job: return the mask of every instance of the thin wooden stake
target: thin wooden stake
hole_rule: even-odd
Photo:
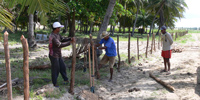
[[[23,50],[23,59],[24,57],[23,64],[23,68],[24,74],[23,72],[24,78],[24,100],[29,100],[29,49],[27,39],[25,39],[25,38],[22,34],[21,39]]]
[[[128,44],[128,59],[129,65],[131,63],[130,58],[130,38],[131,34],[129,32]]]
[[[153,47],[153,36],[152,34],[152,38],[151,49],[151,53],[152,55]]]
[[[175,34],[175,42],[177,38],[177,31]]]
[[[7,94],[8,92],[7,98],[8,96],[8,100],[12,100],[12,88],[11,75],[10,60],[10,56],[8,42],[8,37],[9,33],[8,35],[7,30],[4,34],[4,47],[5,57],[6,71],[7,83],[7,87],[8,91]]]
[[[137,51],[138,61],[139,59],[139,37],[137,37]]]
[[[149,39],[149,33],[147,36],[147,40],[146,53],[146,59],[148,56],[148,51]]]
[[[75,74],[76,60],[76,43],[75,40],[72,44],[72,53],[73,51],[72,59],[72,63],[71,74],[70,85],[69,94],[70,92],[73,96],[74,92],[74,88],[75,78]]]
[[[160,34],[162,33],[159,33],[158,44],[158,48],[160,51]]]
[[[117,35],[117,47],[118,59],[118,72],[120,72],[120,61],[121,63],[120,59],[121,61],[119,50],[119,35]]]
[[[156,41],[155,34],[153,34],[154,46],[154,51],[156,51],[155,42]]]

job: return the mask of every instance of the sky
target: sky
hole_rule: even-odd
[[[175,23],[176,27],[200,27],[200,10],[199,12],[200,8],[200,0],[185,0],[185,1],[188,6],[188,9],[187,7],[184,14],[184,18],[182,18]]]

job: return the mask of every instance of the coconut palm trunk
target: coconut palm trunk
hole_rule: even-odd
[[[151,25],[150,27],[149,36],[151,36],[151,32],[152,28],[157,16],[163,7],[164,3],[165,5],[165,0],[163,0],[163,2],[161,4],[159,9],[155,15]]]
[[[29,22],[28,35],[28,41],[29,47],[33,48],[34,47],[36,46],[36,43],[34,35],[34,15],[33,14],[29,14]]]
[[[98,43],[100,39],[100,35],[102,32],[107,30],[107,27],[111,16],[113,12],[114,7],[116,3],[116,0],[110,0],[109,3],[108,7],[106,11],[106,16],[105,14],[104,19],[98,34],[97,41]]]
[[[135,35],[134,34],[136,24],[138,16],[139,8],[140,7],[137,7],[136,18],[135,19],[133,28],[131,36]]]

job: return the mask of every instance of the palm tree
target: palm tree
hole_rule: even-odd
[[[131,35],[132,37],[134,34],[135,28],[138,16],[139,10],[143,5],[143,1],[141,0],[133,0],[133,2],[136,7],[137,11],[136,12],[136,16],[134,22],[133,29]]]
[[[97,41],[100,40],[100,35],[102,32],[107,30],[107,27],[111,16],[113,11],[113,9],[116,3],[116,0],[110,0],[109,3],[108,7],[106,11],[106,16],[105,14],[104,19],[98,34]]]
[[[14,5],[21,4],[22,6],[20,12],[22,12],[22,10],[26,7],[28,7],[28,10],[27,11],[29,15],[29,26],[28,39],[29,47],[33,47],[36,43],[34,37],[34,31],[32,31],[33,26],[34,27],[33,23],[33,19],[32,15],[37,11],[39,17],[43,19],[42,22],[44,24],[46,23],[43,21],[47,21],[47,17],[46,15],[45,17],[46,13],[51,12],[55,12],[59,14],[63,15],[70,10],[68,6],[61,0],[57,1],[58,0],[4,0],[5,4],[9,5],[8,6],[8,8],[12,8],[16,6]],[[8,22],[10,21],[11,23],[11,19],[7,19],[6,21],[4,18],[4,22]],[[7,13],[4,10],[3,14]]]
[[[165,19],[171,20],[170,19],[173,21],[174,17],[177,18],[182,18],[183,16],[183,11],[184,13],[186,6],[187,8],[187,5],[184,0],[149,0],[150,6],[149,4],[149,8],[153,9],[151,8],[155,9],[156,14],[155,15],[151,25],[150,28],[149,35],[151,32],[151,30],[153,26],[154,22],[158,16],[159,12],[160,13],[160,17],[161,17],[160,21],[160,25],[159,26],[163,24],[163,26],[165,22],[166,24],[166,20]]]

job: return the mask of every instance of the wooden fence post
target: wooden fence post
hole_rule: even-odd
[[[177,38],[177,31],[175,34],[175,42]]]
[[[155,42],[156,41],[155,34],[153,34],[153,39],[154,37],[153,41],[154,39],[154,51],[156,51]]]
[[[22,34],[21,39],[23,50],[23,59],[24,57],[23,64],[23,68],[24,74],[23,72],[24,78],[24,100],[29,100],[29,49],[27,39],[25,39],[25,38]]]
[[[75,40],[72,44],[72,53],[73,51],[72,55],[73,53],[72,58],[72,63],[71,74],[70,85],[69,94],[70,92],[73,96],[74,92],[74,88],[75,78],[75,74],[76,60],[76,43]]]
[[[160,34],[162,33],[159,33],[158,44],[158,48],[160,51]]]
[[[147,40],[146,53],[146,57],[147,59],[148,51],[149,39],[149,33],[147,36]]]
[[[128,44],[128,59],[129,65],[131,63],[130,58],[130,38],[131,34],[129,32]]]
[[[137,51],[138,61],[139,59],[139,37],[137,37]]]
[[[151,37],[152,37],[151,49],[151,53],[152,55],[153,47],[153,41],[154,43],[153,38],[153,33]]]
[[[8,92],[7,90],[8,95],[7,93],[8,100],[12,100],[12,88],[11,75],[10,60],[10,56],[8,42],[8,35],[7,30],[4,34],[4,47],[5,57],[6,71],[7,82],[7,86]]]
[[[118,69],[117,67],[118,71],[119,73],[120,71],[120,61],[121,63],[120,59],[121,61],[119,50],[119,35],[117,35],[117,47],[118,59]]]

